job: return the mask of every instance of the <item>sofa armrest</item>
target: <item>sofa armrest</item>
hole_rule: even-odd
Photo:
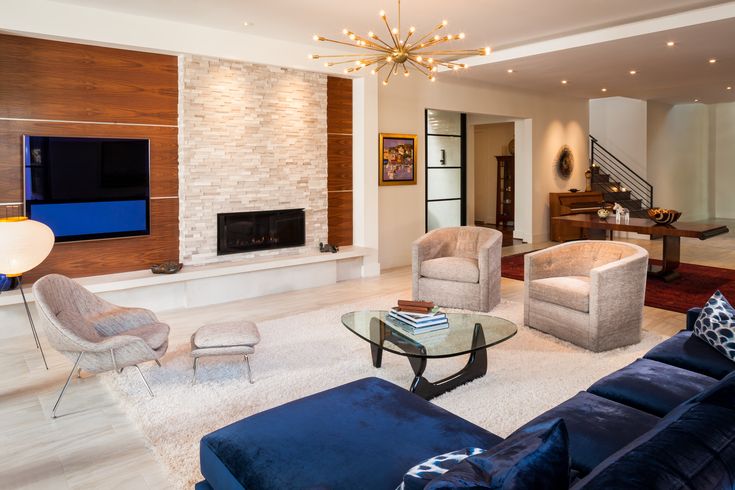
[[[693,331],[694,325],[702,310],[702,307],[695,307],[689,309],[686,314],[686,330]]]

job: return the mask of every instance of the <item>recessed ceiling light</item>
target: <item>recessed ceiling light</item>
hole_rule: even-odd
[[[601,91],[603,92],[607,92],[607,88],[602,88]]]
[[[629,73],[631,75],[636,75],[637,73],[637,71],[635,70],[630,70]]]
[[[507,73],[514,73],[514,70],[512,69],[507,69]]]
[[[675,42],[673,41],[669,41],[665,44],[670,47],[671,47],[675,45]]]
[[[716,58],[712,58],[708,60],[710,64],[713,64],[717,62],[717,59]]]
[[[568,82],[567,80],[562,80],[561,83],[566,85]]]

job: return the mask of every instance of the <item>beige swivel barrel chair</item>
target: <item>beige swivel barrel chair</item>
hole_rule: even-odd
[[[145,309],[119,307],[100,298],[69,278],[55,273],[40,279],[32,286],[39,315],[50,344],[58,351],[73,361],[74,365],[52,410],[52,416],[56,419],[56,411],[74,372],[78,369],[93,373],[97,373],[114,370],[120,372],[127,366],[136,368],[152,397],[153,393],[138,366],[141,362],[154,361],[160,365],[159,359],[165,354],[168,344],[169,326],[159,322],[153,313]]]
[[[622,242],[589,240],[564,243],[525,255],[524,308],[524,319],[526,325],[595,352],[603,351],[640,342],[642,318],[647,274],[648,252],[639,246]]]
[[[431,301],[440,306],[487,312],[494,308],[500,301],[500,266],[502,239],[502,233],[493,229],[467,226],[435,229],[424,235],[413,243],[412,252],[413,300]]]

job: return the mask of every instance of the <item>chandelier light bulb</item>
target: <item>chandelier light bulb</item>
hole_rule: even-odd
[[[464,39],[465,37],[465,33],[461,32],[460,34],[459,32],[458,38],[460,39]]]
[[[404,73],[404,77],[409,77],[410,73],[411,72],[405,71]]]
[[[485,47],[484,50],[484,55],[489,55],[491,51],[491,48],[489,47]]]
[[[391,31],[394,35],[397,34],[398,34],[398,28],[394,27],[394,29],[393,27]]]
[[[347,35],[349,32],[347,28],[344,28],[342,32],[345,35]]]
[[[369,30],[368,35],[371,38],[375,38],[376,36],[374,32],[370,31]]]
[[[383,10],[382,9],[379,13],[379,15],[381,18],[385,18],[386,16],[386,12]]]
[[[416,30],[417,29],[413,26],[412,26],[409,28],[409,32],[413,34]]]
[[[442,20],[442,26],[446,26],[448,25],[448,21],[446,20]]]
[[[436,79],[433,75],[431,76],[429,76],[429,80],[432,82],[434,82]]]
[[[419,55],[419,56],[416,57],[416,61],[421,62],[423,61],[423,57]]]
[[[382,83],[385,87],[386,86],[388,85],[388,81],[387,80],[383,80]]]

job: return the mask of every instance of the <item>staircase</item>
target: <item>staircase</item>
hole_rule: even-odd
[[[631,217],[647,217],[647,210],[653,207],[653,186],[601,145],[594,137],[590,135],[591,190],[603,193],[603,199],[607,202],[617,203],[630,210]]]

